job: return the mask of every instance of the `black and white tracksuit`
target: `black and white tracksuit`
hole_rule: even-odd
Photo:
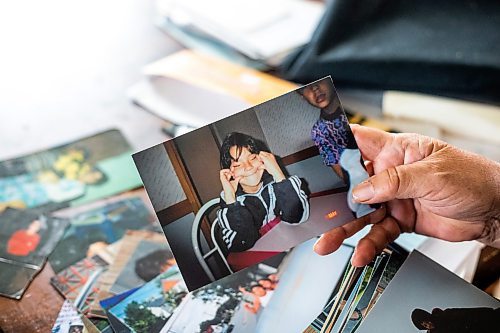
[[[251,194],[245,193],[239,185],[236,194],[236,202],[227,205],[224,200],[224,192],[221,193],[221,207],[217,212],[217,217],[220,228],[219,237],[224,241],[218,243],[223,243],[226,247],[227,252],[240,252],[251,248],[260,237],[260,229],[268,223],[279,217],[282,222],[293,224],[298,224],[307,221],[309,214],[309,204],[307,194],[301,189],[302,183],[298,176],[292,176],[282,181],[277,183],[269,173],[265,172],[262,178],[263,185],[257,193]]]

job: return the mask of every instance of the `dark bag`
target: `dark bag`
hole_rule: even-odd
[[[326,12],[310,43],[288,57],[280,69],[281,75],[292,81],[306,83],[331,74],[336,85],[342,87],[351,87],[384,90],[399,90],[416,91],[442,95],[483,97],[496,100],[500,99],[500,1],[441,1],[417,0],[413,1],[379,0],[367,1],[345,0],[331,0],[327,6]]]

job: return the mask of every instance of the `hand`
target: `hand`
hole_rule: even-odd
[[[271,153],[262,151],[259,153],[259,157],[263,164],[259,167],[262,169],[267,170],[268,173],[274,178],[275,182],[279,182],[285,179],[286,178],[280,167],[277,162],[275,156]]]
[[[353,191],[354,200],[361,203],[369,204],[386,202],[385,217],[379,219],[384,209],[379,210],[369,217],[355,221],[334,229],[323,235],[314,247],[319,254],[327,254],[336,250],[346,238],[351,236],[368,224],[375,223],[367,235],[357,244],[352,263],[356,266],[366,265],[389,243],[393,241],[403,232],[413,232],[450,241],[478,240],[496,246],[500,246],[500,164],[474,154],[460,150],[444,142],[416,134],[393,134],[352,124],[352,130],[363,156],[368,161],[368,169],[373,171],[374,175],[357,186]]]
[[[228,204],[234,203],[236,200],[236,191],[241,177],[237,177],[233,179],[233,173],[228,169],[224,169],[220,170],[220,178],[221,184],[223,188],[224,194],[224,201]]]

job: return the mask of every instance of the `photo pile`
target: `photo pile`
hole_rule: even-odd
[[[30,282],[41,269],[49,255],[54,249],[63,235],[67,226],[72,222],[64,216],[53,216],[52,212],[78,206],[124,192],[138,187],[141,183],[130,157],[131,147],[118,130],[111,130],[56,147],[9,160],[0,161],[0,227],[0,278],[3,282],[0,286],[0,295],[20,299]],[[78,232],[77,237],[83,239],[85,228],[74,227]],[[74,256],[80,256],[75,247],[67,259],[72,262]],[[66,267],[65,259],[59,263]]]

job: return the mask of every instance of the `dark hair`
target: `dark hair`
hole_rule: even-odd
[[[265,288],[259,284],[253,284],[249,287],[251,292],[253,289],[254,288],[256,287],[261,288],[265,290]]]
[[[236,132],[231,133],[227,134],[223,141],[221,148],[220,159],[221,168],[225,169],[229,168],[233,159],[230,153],[230,148],[236,145],[236,161],[242,153],[242,148],[246,148],[253,154],[257,154],[261,151],[266,151],[258,141],[254,138],[248,135]]]
[[[135,264],[135,273],[143,280],[147,282],[150,281],[161,273],[162,273],[162,267],[168,260],[174,258],[169,250],[160,249],[153,252],[137,260]]]
[[[273,281],[272,281],[268,278],[261,278],[263,279],[259,279],[258,282],[263,281],[267,281],[273,283]]]
[[[412,311],[411,317],[412,321],[416,328],[423,330],[427,328],[422,325],[423,322],[432,322],[433,316],[432,318],[432,314],[424,310],[420,309],[417,308]]]

